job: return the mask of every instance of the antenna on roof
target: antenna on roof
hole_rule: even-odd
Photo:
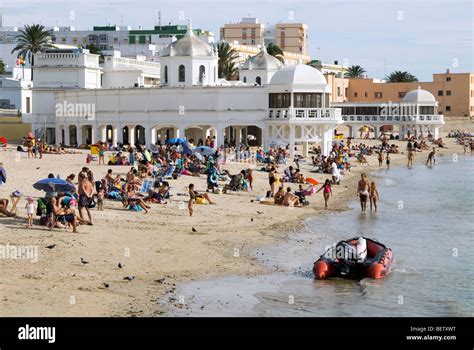
[[[158,24],[160,31],[161,29],[161,11],[158,11]]]

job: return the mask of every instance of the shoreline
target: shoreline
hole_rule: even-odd
[[[322,213],[347,210],[349,204],[356,195],[355,185],[362,172],[370,173],[379,168],[375,156],[368,157],[369,165],[356,165],[349,176],[343,178],[340,185],[333,185],[334,196],[329,201],[329,210],[324,210],[322,194],[309,196],[310,206],[302,208],[286,208],[250,202],[268,188],[267,173],[255,172],[256,191],[234,193],[226,195],[211,195],[217,202],[217,206],[196,206],[195,216],[190,218],[177,207],[180,199],[175,192],[186,193],[184,186],[193,181],[201,191],[206,178],[182,177],[171,182],[174,195],[167,205],[155,205],[151,213],[146,215],[121,209],[114,203],[106,202],[104,213],[93,211],[96,225],[80,227],[77,235],[55,229],[51,231],[38,228],[30,230],[23,227],[23,219],[0,218],[3,233],[1,243],[39,245],[40,259],[36,265],[26,261],[0,261],[5,272],[0,281],[5,296],[2,300],[2,316],[149,316],[166,315],[169,308],[180,307],[176,300],[164,306],[158,302],[177,288],[177,284],[229,275],[256,276],[271,271],[250,254],[256,249],[283,241],[300,229],[308,218]],[[18,187],[27,194],[33,179],[38,180],[45,167],[40,162],[55,164],[55,155],[49,155],[43,160],[20,161],[13,169],[4,152],[0,152],[0,157],[9,172],[9,183],[0,188],[0,197],[4,198]],[[65,155],[59,171],[63,178],[71,172],[76,173],[83,164],[83,154],[79,155]],[[454,149],[462,153],[462,146],[452,144],[454,139],[447,139],[449,149],[440,149],[440,154],[452,154]],[[405,154],[392,155],[392,167],[404,166],[406,162]],[[101,177],[110,166],[91,165],[91,169]],[[242,168],[243,164],[231,164],[226,167],[233,173]],[[92,263],[82,267],[79,259],[82,255]],[[415,158],[415,164],[426,159],[427,151]],[[314,174],[319,181],[329,178],[331,174]],[[133,282],[124,281],[123,277],[129,275],[137,276]],[[301,169],[304,175],[309,176],[308,166],[304,164]],[[129,167],[110,167],[115,171],[123,172]],[[22,183],[12,185],[10,181],[17,176]],[[125,265],[123,271],[116,267],[118,260]],[[58,244],[53,250],[44,249],[49,244]],[[370,145],[374,140],[355,140]],[[24,215],[22,201],[19,206],[20,214]],[[110,284],[109,289],[102,286],[105,282]],[[190,227],[197,227],[197,232],[193,233]],[[294,190],[298,184],[290,184]],[[129,256],[123,256],[128,248]],[[233,256],[238,248],[238,257]],[[401,146],[407,143],[397,141]],[[13,150],[9,155],[12,161]]]

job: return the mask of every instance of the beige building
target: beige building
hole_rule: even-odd
[[[334,102],[361,102],[365,103],[374,102],[400,102],[409,91],[415,90],[419,86],[423,89],[431,92],[439,103],[438,113],[448,117],[474,117],[474,73],[451,73],[448,69],[445,73],[433,74],[433,82],[394,83],[378,82],[373,79],[353,79],[337,78],[332,75],[326,75],[326,78],[331,85],[333,90],[332,98]]]
[[[259,45],[263,43],[267,45],[271,43],[278,45],[284,52],[307,55],[308,27],[305,23],[280,23],[272,25],[265,25],[256,18],[243,18],[240,23],[234,23],[226,24],[220,28],[220,39],[231,43],[245,45]]]
[[[229,45],[239,54],[238,63],[241,64],[247,60],[250,57],[257,55],[261,50],[261,45],[248,45],[236,44],[229,41]],[[284,51],[284,63],[287,65],[293,65],[293,64],[309,62],[311,60],[310,56],[300,54],[291,52]]]

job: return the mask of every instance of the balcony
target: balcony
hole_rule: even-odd
[[[365,124],[374,123],[389,124],[393,123],[400,124],[408,124],[412,123],[425,124],[444,124],[444,115],[434,115],[372,115],[343,115],[342,120],[347,123],[358,123]]]
[[[296,121],[294,120],[311,121],[342,121],[341,112],[341,108],[280,108],[273,108],[269,110],[268,118],[274,120],[289,120]]]

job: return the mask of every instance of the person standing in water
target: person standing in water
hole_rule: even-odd
[[[370,211],[372,211],[374,207],[376,213],[377,211],[377,201],[379,198],[380,200],[379,195],[376,185],[374,181],[372,181],[370,185],[369,191],[370,201]]]
[[[433,147],[433,150],[429,153],[428,158],[426,162],[426,165],[430,167],[434,165],[436,161],[435,156],[435,147]]]
[[[367,175],[363,172],[361,175],[361,180],[359,180],[358,185],[358,195],[360,199],[361,209],[362,213],[365,213],[366,209],[367,201],[369,197],[369,183],[367,179]]]
[[[325,209],[328,209],[328,201],[331,194],[331,196],[333,195],[331,185],[331,181],[328,179],[327,178],[325,182],[323,185],[316,193],[321,192],[319,191],[323,190],[323,194],[325,203]]]
[[[382,149],[378,154],[378,159],[379,167],[382,167],[384,158]]]
[[[409,148],[411,149],[408,149],[408,153],[407,157],[408,161],[407,163],[407,167],[410,168],[413,166],[413,162],[415,155],[413,148]]]
[[[387,169],[391,168],[390,167],[390,155],[387,151],[386,160],[386,161]]]

